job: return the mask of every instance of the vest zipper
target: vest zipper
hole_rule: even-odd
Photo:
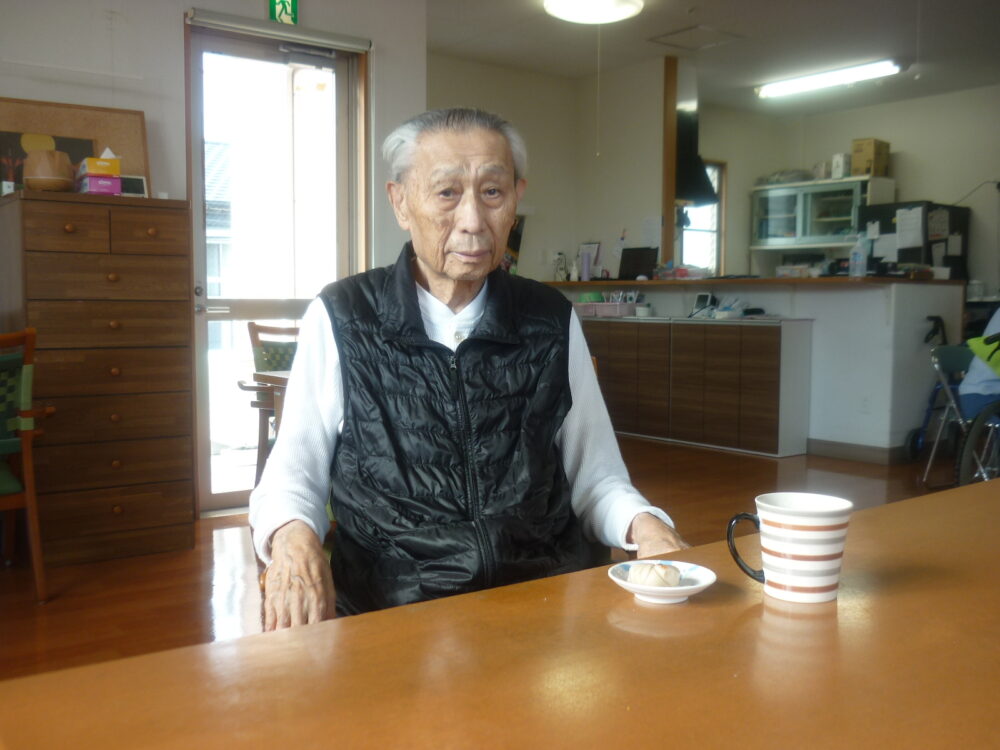
[[[456,355],[452,354],[449,360],[449,366],[451,370],[454,396],[459,405],[460,429],[464,446],[463,458],[469,507],[483,562],[485,588],[495,586],[495,562],[486,533],[482,524],[482,512],[481,501],[473,458],[472,431],[465,391],[462,385]]]

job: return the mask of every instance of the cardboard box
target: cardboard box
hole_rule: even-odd
[[[890,143],[874,139],[854,139],[852,143],[851,164],[851,175],[888,176],[888,171]]]
[[[88,175],[80,178],[77,182],[77,193],[84,193],[112,195],[120,195],[122,191],[120,177],[112,177]]]
[[[110,177],[119,176],[121,172],[119,158],[88,157],[82,160],[78,167],[76,175],[77,179],[88,175],[99,176],[106,176]]]
[[[851,163],[852,159],[850,153],[837,153],[832,156],[831,165],[831,178],[835,179],[839,179],[847,177],[851,175]]]

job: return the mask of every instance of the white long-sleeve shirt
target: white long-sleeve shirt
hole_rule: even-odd
[[[258,486],[250,496],[250,518],[256,551],[262,560],[270,562],[270,537],[279,527],[293,520],[305,521],[323,540],[329,527],[326,505],[330,488],[330,469],[338,436],[343,426],[343,388],[339,356],[330,319],[322,300],[311,302],[300,324],[297,349],[287,387],[280,432]],[[569,341],[569,378],[573,404],[556,437],[566,475],[571,483],[571,504],[589,536],[609,546],[634,550],[637,546],[624,541],[632,520],[639,512],[651,513],[673,526],[667,513],[651,505],[630,483],[600,390],[580,323],[574,312],[571,318]],[[454,350],[473,331],[485,308],[487,292],[486,284],[474,300],[457,314],[417,284],[418,301],[427,337]]]

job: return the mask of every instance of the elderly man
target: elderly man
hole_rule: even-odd
[[[382,150],[392,173],[386,189],[398,223],[411,237],[395,264],[329,284],[303,317],[278,441],[251,501],[250,519],[259,556],[269,563],[263,579],[266,630],[392,606],[572,571],[607,561],[607,545],[632,549],[645,558],[687,547],[664,512],[652,506],[629,484],[578,320],[564,296],[542,284],[513,276],[498,268],[525,188],[526,154],[521,136],[503,119],[474,109],[429,111],[405,123],[388,137]],[[336,522],[329,563],[321,541],[329,528],[325,506],[328,496]]]

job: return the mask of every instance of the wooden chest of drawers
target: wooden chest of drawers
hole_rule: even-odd
[[[76,562],[193,547],[195,510],[192,435],[192,316],[189,213],[186,202],[65,194],[24,192],[0,200],[0,331],[32,326],[38,330],[34,395],[37,404],[56,406],[56,414],[46,422],[35,453],[44,551],[49,564]]]

